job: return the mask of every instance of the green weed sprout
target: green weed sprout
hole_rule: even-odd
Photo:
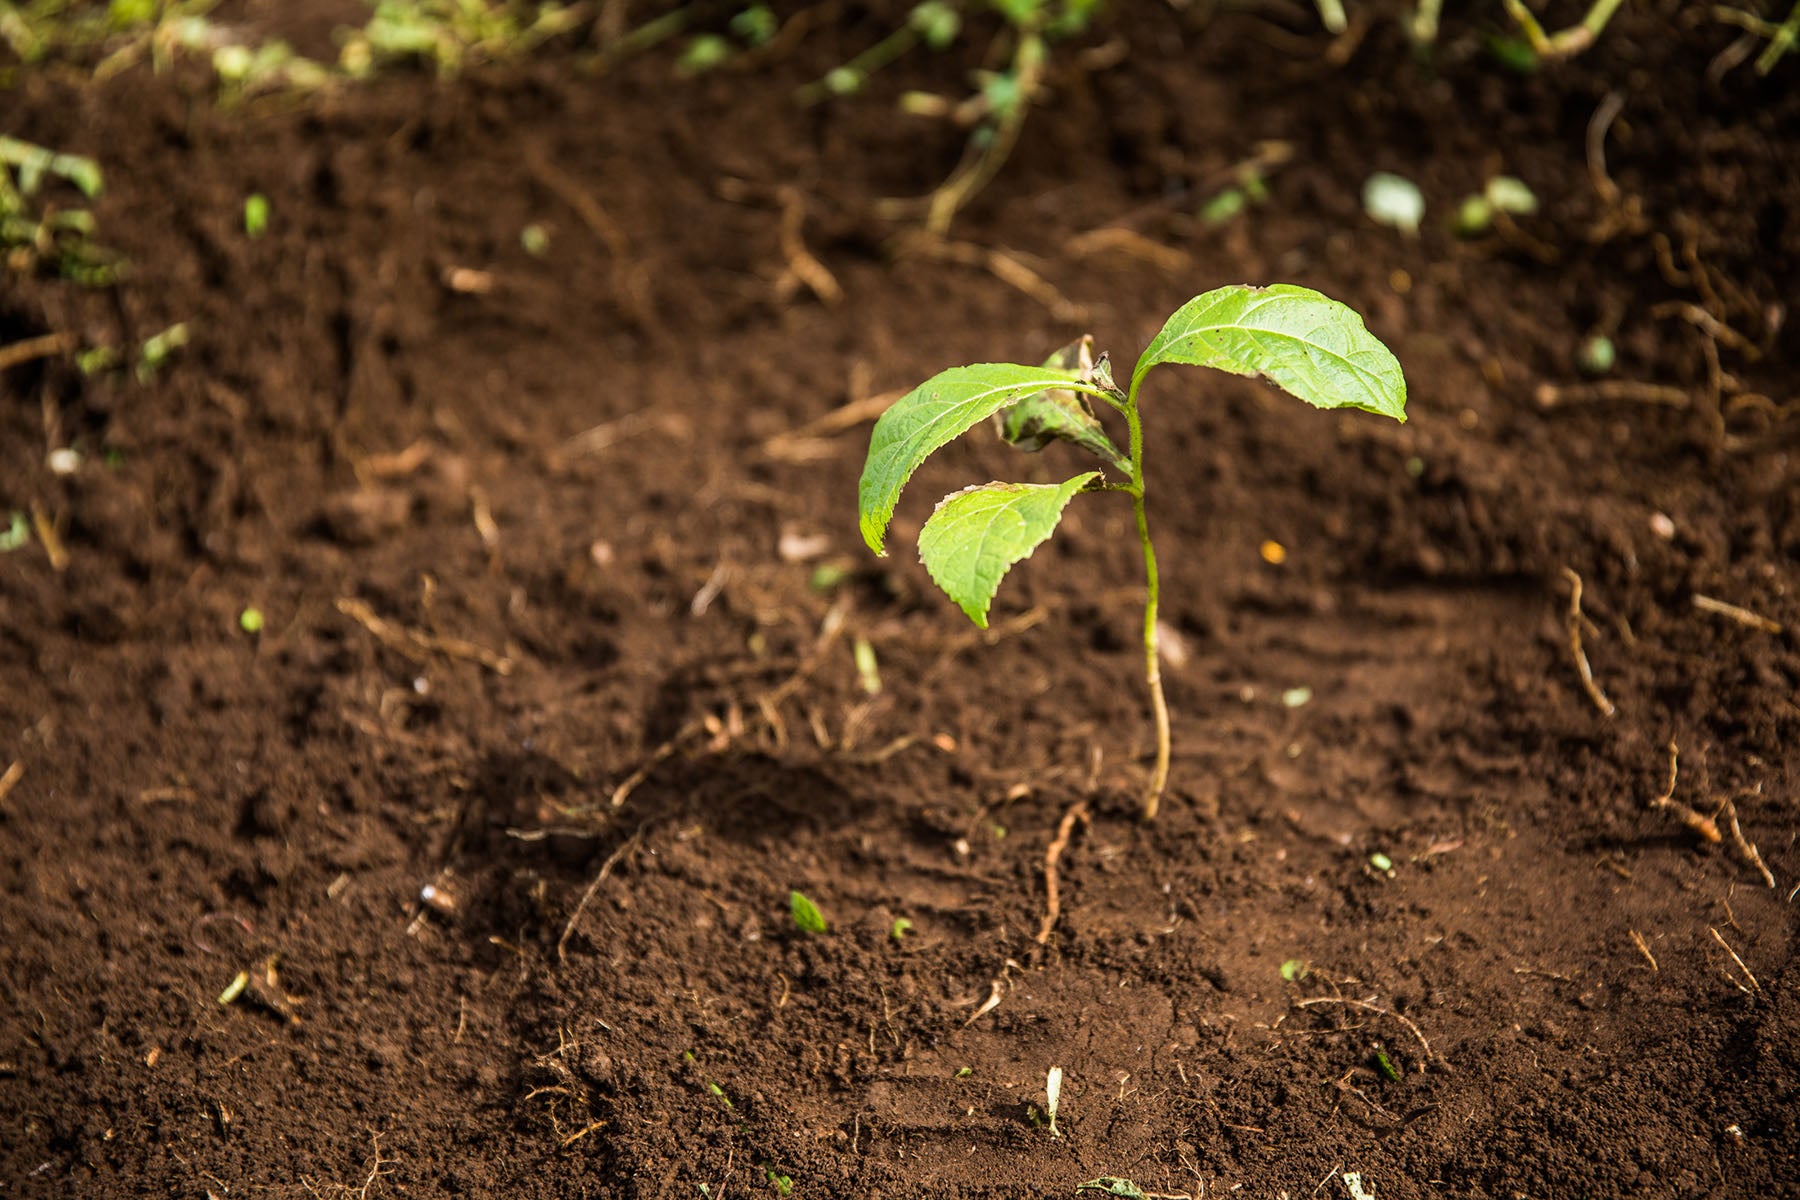
[[[245,199],[243,214],[244,227],[247,236],[253,239],[262,237],[267,230],[270,214],[270,204],[266,196],[260,193],[253,193]]]
[[[817,905],[808,897],[797,891],[790,891],[789,901],[791,918],[795,926],[802,931],[811,934],[825,934],[828,930],[828,923]]]
[[[884,555],[887,529],[907,480],[932,453],[991,417],[1004,440],[1026,451],[1064,440],[1088,452],[1122,478],[1111,482],[1103,470],[1089,470],[1057,484],[987,483],[945,496],[919,533],[919,554],[932,579],[983,629],[1003,575],[1052,536],[1066,506],[1084,492],[1120,492],[1131,498],[1144,563],[1147,591],[1143,623],[1144,662],[1156,737],[1155,762],[1142,797],[1142,815],[1153,819],[1167,781],[1170,758],[1169,717],[1161,681],[1158,647],[1159,578],[1145,505],[1144,438],[1138,401],[1150,370],[1165,363],[1198,365],[1265,379],[1318,408],[1360,408],[1403,421],[1406,389],[1399,363],[1353,310],[1317,292],[1290,284],[1261,288],[1233,285],[1195,296],[1171,317],[1136,361],[1127,390],[1115,385],[1106,356],[1091,359],[1091,338],[1067,347],[1042,367],[989,363],[952,368],[933,377],[895,402],[876,422],[858,490],[860,529],[871,550]],[[1129,431],[1128,453],[1117,449],[1091,407],[1094,398],[1123,415]]]

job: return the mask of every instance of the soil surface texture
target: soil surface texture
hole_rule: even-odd
[[[0,566],[0,839],[0,1196],[983,1197],[1071,1196],[1080,1184],[1187,1197],[1800,1197],[1800,423],[1792,381],[1800,345],[1800,89],[1717,57],[1739,34],[1698,5],[1632,4],[1586,56],[1517,75],[1483,51],[1488,26],[1456,12],[1427,58],[1383,15],[1332,41],[1303,4],[1233,12],[1142,1],[1057,52],[1014,157],[935,245],[881,203],[929,193],[956,165],[964,133],[893,109],[904,89],[963,95],[999,25],[981,16],[955,51],[906,57],[856,98],[800,109],[792,92],[873,42],[906,6],[840,3],[742,68],[682,80],[663,51],[594,73],[581,43],[443,80],[407,70],[327,95],[221,109],[197,73],[23,71],[0,97],[0,131],[101,161],[97,237],[131,264],[110,290],[9,274],[0,293],[0,346],[51,333],[128,349],[112,373],[44,357],[0,372],[0,507],[42,524]],[[879,405],[950,364],[1040,359],[1084,331],[1125,364],[1180,301],[1225,282],[1314,286],[1360,310],[1407,370],[1410,421],[1313,410],[1254,381],[1171,367],[1146,388],[1147,496],[1161,557],[1175,768],[1157,821],[1134,816],[1152,749],[1140,643],[1142,568],[1123,497],[1080,496],[1058,537],[1008,578],[984,633],[931,586],[911,547],[937,496],[990,478],[1057,482],[1085,468],[1066,446],[1028,458],[985,436],[944,449],[912,482],[881,560],[856,535],[856,480]],[[1541,207],[1461,239],[1447,218],[1495,174],[1523,178]],[[1416,238],[1370,222],[1359,192],[1376,169],[1417,180],[1430,206]],[[1249,168],[1269,193],[1232,220],[1199,213]],[[190,343],[140,379],[130,348],[181,321]],[[1617,345],[1610,375],[1583,377],[1575,349],[1594,333]],[[829,930],[796,928],[790,892],[816,901]],[[244,235],[243,200],[269,197],[267,234]],[[1064,1071],[1055,1135],[1044,1114],[1050,1068]]]

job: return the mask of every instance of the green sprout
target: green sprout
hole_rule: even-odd
[[[258,634],[263,630],[265,623],[265,617],[262,611],[255,607],[247,607],[240,612],[239,625],[243,632],[253,636]]]
[[[177,349],[187,346],[189,339],[189,329],[186,323],[178,323],[147,339],[141,346],[135,372],[140,383],[149,384]]]
[[[815,934],[822,934],[828,931],[828,923],[816,904],[808,897],[797,891],[791,891],[789,899],[791,916],[795,926],[806,933]]]
[[[1800,3],[1796,3],[1779,24],[1766,20],[1752,12],[1728,6],[1714,6],[1713,15],[1716,21],[1736,26],[1757,37],[1765,39],[1767,44],[1754,62],[1757,75],[1766,77],[1775,67],[1800,41]]]
[[[1106,355],[1091,358],[1091,338],[1067,347],[1040,368],[997,362],[958,367],[939,373],[895,402],[876,423],[858,490],[860,529],[869,548],[883,555],[888,528],[905,483],[932,453],[992,417],[1004,441],[1029,451],[1063,440],[1095,456],[1122,479],[1109,481],[1104,470],[1089,470],[1056,484],[991,483],[968,488],[942,500],[919,534],[919,554],[933,580],[982,629],[1003,576],[1052,536],[1066,506],[1084,492],[1118,492],[1130,497],[1144,563],[1147,592],[1143,625],[1145,675],[1155,727],[1157,756],[1142,798],[1143,817],[1154,818],[1169,774],[1170,732],[1158,650],[1159,575],[1147,517],[1140,391],[1152,368],[1167,363],[1207,366],[1233,374],[1262,377],[1319,408],[1352,407],[1404,421],[1406,386],[1399,364],[1353,310],[1308,288],[1277,284],[1266,288],[1227,286],[1196,297],[1174,313],[1138,359],[1126,390],[1115,384]],[[1129,428],[1129,453],[1118,450],[1092,409],[1093,398],[1119,413]]]
[[[64,277],[85,286],[108,286],[116,280],[119,268],[113,256],[91,241],[96,227],[92,214],[83,207],[61,207],[41,195],[47,182],[61,180],[92,200],[103,188],[101,168],[90,158],[56,152],[15,138],[0,136],[0,265],[15,274],[26,274],[41,265],[51,268]]]
[[[529,254],[538,259],[546,256],[550,247],[550,235],[542,224],[532,223],[521,229],[520,238],[521,247]]]
[[[901,942],[906,934],[913,930],[913,923],[908,917],[898,917],[893,923],[889,934],[895,942]]]
[[[1381,1044],[1375,1043],[1372,1048],[1376,1063],[1382,1075],[1390,1081],[1397,1082],[1402,1079],[1402,1073]]]
[[[677,69],[680,74],[690,77],[705,73],[722,65],[730,59],[735,52],[729,40],[716,34],[702,34],[691,39],[678,60]]]
[[[866,638],[858,637],[853,642],[853,657],[862,690],[869,695],[876,695],[881,692],[882,686],[876,653],[872,645]]]
[[[770,7],[763,4],[755,4],[741,11],[730,19],[729,28],[733,34],[748,46],[757,47],[768,43],[775,35],[779,28],[779,19]]]
[[[266,232],[270,215],[270,205],[267,197],[260,193],[253,193],[245,199],[243,216],[245,232],[251,238],[260,238]]]
[[[1063,1076],[1063,1070],[1059,1065],[1048,1069],[1046,1087],[1046,1110],[1048,1118],[1048,1133],[1054,1139],[1062,1136],[1057,1127],[1057,1120]]]
[[[1537,198],[1523,181],[1511,176],[1495,176],[1488,181],[1482,193],[1466,197],[1460,205],[1453,223],[1453,230],[1459,236],[1472,237],[1486,232],[1495,222],[1498,214],[1526,216],[1535,213],[1538,208]]]
[[[1519,27],[1530,50],[1537,58],[1549,60],[1571,58],[1585,51],[1595,42],[1624,0],[1595,0],[1581,21],[1553,34],[1547,32],[1521,0],[1503,0],[1503,6]]]
[[[1576,365],[1585,375],[1600,376],[1609,373],[1616,363],[1617,352],[1613,341],[1604,335],[1596,334],[1583,339],[1576,349]]]
[[[0,531],[0,553],[10,553],[22,548],[29,543],[31,532],[30,524],[24,513],[18,510],[12,510],[9,515],[7,528]]]

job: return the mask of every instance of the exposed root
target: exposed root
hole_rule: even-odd
[[[1001,974],[991,981],[990,994],[972,1014],[963,1023],[966,1028],[982,1016],[996,1008],[1001,1001],[1011,969],[1023,969],[1019,963],[1009,957],[1004,963]]]
[[[372,1154],[368,1173],[359,1186],[334,1183],[317,1184],[304,1176],[300,1177],[302,1186],[315,1197],[333,1200],[344,1200],[353,1196],[357,1200],[367,1200],[374,1194],[381,1180],[392,1173],[391,1168],[400,1160],[383,1156],[380,1146],[381,1134],[371,1132]]]
[[[1718,844],[1723,840],[1715,820],[1701,814],[1687,805],[1673,798],[1678,776],[1678,744],[1672,739],[1669,744],[1669,768],[1668,781],[1662,794],[1652,799],[1649,806],[1653,809],[1668,809],[1686,826],[1710,844]]]
[[[627,233],[580,184],[557,166],[537,147],[528,147],[524,156],[525,166],[533,178],[572,209],[586,227],[601,240],[611,257],[615,295],[624,313],[646,330],[654,329],[656,325],[645,269],[636,259]]]
[[[782,210],[781,217],[780,242],[787,269],[785,275],[776,284],[777,295],[784,298],[802,283],[823,303],[829,306],[839,304],[844,298],[844,291],[833,274],[807,249],[802,236],[806,210],[805,198],[798,188],[788,184],[778,190]]]
[[[706,748],[706,753],[722,753],[745,732],[740,707],[733,701],[731,721],[727,725],[710,713],[687,722],[669,739],[654,749],[645,761],[614,789],[609,802],[612,808],[619,808],[640,785],[648,779],[658,766],[685,746],[705,735],[711,739]],[[824,660],[826,651],[842,630],[846,615],[846,601],[840,600],[827,612],[812,648],[794,672],[780,684],[753,698],[752,705],[778,740],[786,740],[785,724],[780,717],[778,708],[802,688]]]
[[[587,906],[621,860],[642,841],[642,831],[635,832],[606,858],[571,914],[556,944],[556,954],[559,962],[566,961],[566,946]]]
[[[53,333],[23,340],[0,347],[0,373],[19,365],[63,354],[73,349],[77,343],[75,336],[69,333]]]
[[[1728,817],[1730,830],[1734,845],[1749,864],[1755,867],[1763,879],[1766,886],[1772,889],[1777,885],[1772,873],[1766,865],[1754,843],[1748,841],[1741,829],[1736,808],[1732,800],[1726,799],[1721,812]],[[1755,791],[1760,794],[1760,784]]]
[[[509,675],[515,667],[514,660],[472,642],[433,634],[389,621],[375,613],[369,605],[355,598],[345,597],[335,601],[337,610],[355,620],[379,641],[390,649],[414,661],[425,662],[433,653],[474,662],[501,675]]]
[[[1634,929],[1628,930],[1628,935],[1636,948],[1648,962],[1653,973],[1659,973],[1659,966],[1643,935]]]
[[[1564,567],[1563,573],[1571,583],[1571,594],[1566,620],[1566,626],[1570,649],[1584,689],[1598,710],[1608,718],[1615,715],[1617,709],[1596,682],[1582,644],[1582,629],[1586,620],[1581,611],[1583,584],[1580,576],[1572,568]]]
[[[1047,848],[1044,859],[1046,909],[1036,940],[1041,945],[1046,944],[1060,915],[1060,901],[1058,871],[1058,861],[1069,844],[1076,825],[1085,826],[1089,820],[1087,802],[1079,801],[1070,807],[1062,817],[1056,836]]]
[[[902,257],[909,255],[972,266],[985,270],[1004,283],[1041,304],[1055,320],[1076,325],[1085,320],[1087,315],[1085,308],[1070,301],[1055,287],[1010,251],[984,247],[973,243],[947,241],[931,233],[917,233],[900,239],[899,249]]]
[[[22,779],[25,773],[25,768],[23,762],[15,759],[9,766],[3,775],[0,775],[0,812],[4,812],[4,803],[6,798]]]
[[[1539,407],[1546,410],[1602,401],[1623,401],[1651,404],[1680,409],[1689,407],[1692,401],[1688,393],[1677,387],[1625,380],[1613,380],[1573,386],[1561,386],[1549,383],[1540,384],[1533,397]]]
[[[62,573],[69,565],[69,555],[57,524],[40,505],[33,504],[30,508],[32,526],[53,570]]]
[[[1317,997],[1295,1002],[1297,1007],[1305,1009],[1323,1005],[1341,1005],[1391,1018],[1402,1024],[1419,1043],[1424,1052],[1427,1061],[1438,1061],[1442,1066],[1442,1060],[1437,1058],[1428,1041],[1415,1023],[1405,1016],[1371,1002],[1343,997]]]
[[[1748,609],[1695,592],[1691,597],[1693,606],[1698,610],[1727,618],[1747,627],[1767,633],[1779,635],[1785,630],[1783,625]]]
[[[1657,318],[1678,317],[1692,325],[1712,340],[1717,342],[1753,361],[1761,357],[1759,348],[1748,338],[1699,305],[1683,301],[1674,301],[1652,307],[1650,316]],[[1703,277],[1696,271],[1695,279]]]
[[[1142,261],[1168,274],[1175,275],[1191,269],[1193,262],[1192,256],[1180,249],[1155,241],[1125,227],[1114,225],[1095,229],[1069,239],[1064,249],[1078,260],[1114,252]]]
[[[1741,972],[1748,983],[1747,987],[1728,974],[1726,976],[1739,990],[1754,997],[1762,997],[1763,991],[1759,982],[1744,961],[1725,940],[1716,928],[1709,927],[1709,932],[1718,945],[1723,948]]]
[[[879,417],[905,393],[892,391],[855,400],[800,426],[770,438],[763,443],[763,450],[769,457],[788,462],[806,462],[834,456],[838,448],[826,439]]]

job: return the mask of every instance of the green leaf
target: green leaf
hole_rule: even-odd
[[[919,538],[920,557],[934,581],[952,598],[979,627],[986,628],[988,610],[1005,573],[1051,536],[1070,500],[1101,473],[1088,471],[1056,486],[996,482],[967,489],[945,498],[924,525]]]
[[[1007,406],[992,418],[1002,440],[1028,452],[1037,452],[1055,440],[1067,441],[1090,452],[1130,477],[1130,461],[1113,445],[1085,397],[1065,386],[1034,393]],[[1085,336],[1054,353],[1044,364],[1047,369],[1073,372],[1084,381],[1090,381],[1094,366],[1091,337]]]
[[[1356,311],[1313,290],[1285,284],[1261,288],[1232,285],[1197,296],[1176,312],[1144,351],[1134,370],[1132,394],[1151,367],[1167,362],[1207,366],[1240,375],[1264,377],[1304,401],[1320,408],[1355,407],[1405,421],[1406,384],[1398,360],[1366,328]]]
[[[876,421],[859,487],[859,520],[864,540],[878,554],[884,554],[885,533],[904,485],[930,454],[1018,399],[1057,386],[1099,395],[1099,388],[1075,382],[1070,373],[1013,364],[976,364],[943,371],[898,400]]]
[[[1105,1176],[1076,1185],[1076,1191],[1099,1191],[1106,1195],[1128,1198],[1126,1200],[1145,1200],[1146,1194],[1133,1180],[1118,1177]]]
[[[813,934],[827,933],[828,925],[822,913],[812,900],[798,891],[790,891],[790,911],[794,924],[802,931]]]

